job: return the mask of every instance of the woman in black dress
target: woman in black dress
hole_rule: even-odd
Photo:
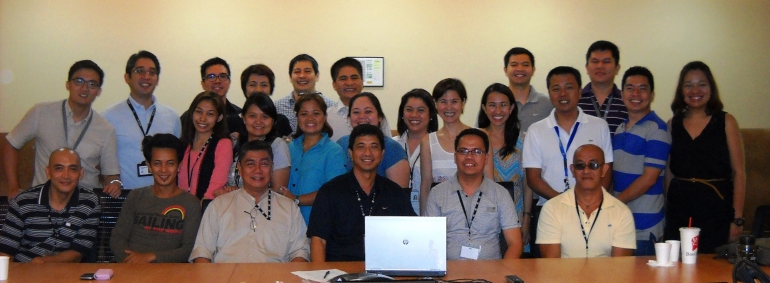
[[[674,116],[669,122],[672,137],[672,141],[667,178],[670,182],[666,192],[667,202],[665,238],[670,239],[680,239],[679,228],[688,226],[688,221],[692,217],[692,227],[700,227],[699,253],[712,253],[716,247],[735,240],[741,234],[743,221],[742,215],[745,195],[745,160],[742,139],[737,121],[733,116],[724,112],[715,80],[708,66],[702,62],[696,61],[686,64],[680,74],[674,100],[671,106]]]

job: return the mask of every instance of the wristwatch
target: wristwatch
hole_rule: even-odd
[[[735,225],[740,227],[744,225],[745,219],[743,218],[736,218],[732,221],[733,225],[734,223]]]
[[[300,205],[300,201],[299,197],[296,197],[294,201],[295,204],[299,206]]]

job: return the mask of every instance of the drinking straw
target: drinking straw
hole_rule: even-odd
[[[689,228],[693,227],[692,226],[692,217],[689,217],[688,229]]]

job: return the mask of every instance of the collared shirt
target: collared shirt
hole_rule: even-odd
[[[617,127],[625,120],[628,119],[628,114],[627,109],[622,99],[620,89],[615,85],[613,85],[613,89],[610,94],[602,103],[598,111],[592,99],[595,95],[592,90],[592,84],[588,83],[583,89],[578,105],[586,114],[604,119],[605,112],[609,106],[609,111],[606,115],[606,119],[611,135],[615,135]],[[611,104],[607,105],[610,99],[612,99]]]
[[[397,184],[384,177],[377,175],[370,195],[366,195],[352,171],[335,178],[323,185],[319,190],[313,206],[313,211],[307,233],[307,237],[317,237],[326,240],[326,261],[364,261],[364,244],[365,216],[416,216],[406,195]]]
[[[337,100],[334,105],[327,108],[327,121],[333,130],[333,136],[331,137],[332,141],[337,142],[341,137],[349,135],[352,131],[352,127],[348,116],[349,106],[344,105],[341,100]],[[380,123],[380,128],[385,136],[387,137],[391,135],[389,123],[383,113],[383,119]]]
[[[518,117],[520,121],[522,132],[526,132],[531,125],[536,122],[546,118],[548,115],[554,108],[550,101],[549,97],[545,94],[538,92],[534,87],[530,85],[529,97],[525,104],[521,104],[518,100],[516,102],[518,109]]]
[[[331,141],[325,133],[322,138],[312,147],[305,152],[303,148],[303,143],[305,135],[300,136],[289,144],[289,149],[291,156],[291,172],[288,187],[291,192],[296,196],[307,194],[317,191],[323,184],[338,176],[347,172],[345,155],[339,145]],[[312,206],[299,206],[306,223],[308,223],[312,209]]]
[[[275,106],[278,113],[286,116],[289,120],[291,126],[292,132],[296,132],[298,120],[297,121],[297,116],[294,111],[294,106],[296,102],[294,98],[294,92],[292,91],[286,96],[275,101]],[[331,107],[335,105],[335,102],[321,94],[321,96],[326,104],[327,110]],[[338,135],[335,132],[333,135],[334,136]]]
[[[17,149],[22,148],[30,140],[35,139],[35,173],[32,185],[38,185],[47,182],[45,171],[50,155],[53,151],[63,147],[72,148],[87,124],[88,119],[92,117],[92,121],[76,150],[80,157],[82,166],[85,173],[79,185],[88,188],[101,188],[102,186],[99,182],[99,175],[120,175],[120,168],[117,155],[115,130],[111,124],[99,114],[92,109],[86,118],[79,122],[75,123],[72,116],[73,114],[66,100],[61,101],[39,103],[29,110],[22,119],[6,137],[12,146]],[[61,107],[64,102],[68,133],[65,137],[62,121]]]
[[[628,208],[632,211],[636,228],[636,238],[641,241],[658,240],[663,236],[664,226],[664,202],[663,187],[665,168],[671,145],[671,137],[666,123],[656,115],[654,111],[649,113],[630,128],[626,130],[627,120],[618,127],[616,134],[613,138],[614,157],[613,170],[613,178],[615,195],[619,194],[624,191],[637,179],[642,176],[646,167],[662,169],[655,183],[641,196],[627,203]]]
[[[190,263],[197,258],[206,258],[215,263],[252,263],[275,262],[288,262],[295,258],[310,259],[309,240],[305,237],[306,227],[298,208],[293,201],[275,192],[263,193],[258,202],[242,188],[215,198],[207,208],[203,216],[194,247],[189,258]],[[270,217],[270,221],[255,207],[255,203]],[[270,195],[270,204],[268,204],[268,195]]]
[[[84,256],[89,255],[97,238],[97,231],[101,210],[97,196],[89,189],[77,186],[64,210],[60,212],[52,210],[49,203],[49,194],[51,182],[47,181],[43,184],[35,186],[22,192],[10,201],[8,212],[0,234],[0,251],[13,257],[18,262],[28,262],[36,257],[54,255],[67,250],[73,250]]]
[[[512,198],[506,189],[485,177],[474,194],[469,196],[464,193],[456,176],[432,188],[426,206],[426,216],[446,217],[447,233],[447,260],[454,260],[460,259],[461,246],[481,247],[478,259],[502,259],[499,235],[502,231],[520,227],[521,225],[517,216]],[[470,225],[470,237],[468,224],[471,218],[475,218]],[[458,191],[463,200],[462,205],[458,197]]]
[[[562,192],[566,189],[564,181],[564,160],[560,150],[559,143],[560,138],[566,152],[567,164],[572,164],[575,150],[583,144],[594,144],[603,149],[606,164],[613,162],[612,142],[606,122],[602,119],[584,114],[583,110],[578,108],[579,113],[576,121],[579,125],[572,144],[567,148],[571,132],[574,128],[575,124],[567,131],[558,126],[555,116],[555,110],[545,119],[533,124],[527,133],[522,152],[522,163],[524,168],[541,168],[541,178],[553,189],[558,192]],[[568,168],[568,180],[570,188],[575,185],[575,179]],[[546,199],[541,197],[537,205],[541,206],[545,203]],[[558,138],[554,127],[558,127],[559,133]]]
[[[561,258],[606,257],[611,256],[612,247],[616,247],[628,249],[636,249],[636,242],[633,217],[629,208],[602,188],[603,200],[600,212],[597,210],[588,215],[579,207],[579,214],[576,210],[574,188],[553,198],[544,205],[539,217],[536,244],[561,244]],[[586,250],[586,242],[581,231],[581,223],[588,240],[588,250]]]
[[[160,133],[168,133],[180,138],[181,132],[181,124],[177,112],[170,108],[156,103],[156,97],[152,97],[152,105],[147,108],[137,102],[131,95],[128,99],[136,112],[136,118],[126,102],[122,100],[104,110],[101,115],[110,122],[115,129],[121,129],[116,131],[118,159],[120,163],[120,177],[124,188],[128,190],[153,185],[153,176],[139,176],[137,167],[140,163],[145,162],[141,147],[151,116],[155,110],[155,115],[147,135],[151,136]],[[142,128],[136,122],[137,116]]]
[[[385,151],[382,159],[377,169],[377,173],[381,176],[387,177],[386,172],[387,169],[399,162],[407,159],[406,151],[394,140],[390,138],[385,138]],[[347,167],[348,171],[352,170],[353,166],[352,158],[349,154],[349,134],[339,139],[337,143],[342,148],[345,153],[347,161]]]

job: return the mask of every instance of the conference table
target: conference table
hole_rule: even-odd
[[[648,267],[647,262],[655,257],[632,257],[577,259],[525,259],[470,261],[449,261],[447,265],[447,275],[440,279],[484,279],[494,282],[506,283],[504,276],[514,274],[528,282],[732,282],[732,265],[724,259],[714,259],[712,254],[699,255],[696,265],[689,265],[678,262],[674,267]],[[298,283],[303,281],[290,272],[329,269],[339,269],[349,273],[363,272],[364,262],[334,262],[330,263],[319,263],[203,264],[176,263],[172,264],[118,264],[114,263],[88,264],[50,264],[11,263],[9,267],[9,279],[5,282],[90,282],[78,279],[82,273],[94,272],[101,268],[112,268],[115,275],[110,281],[90,281],[93,282],[202,282],[243,283],[248,282],[273,283],[277,282]],[[763,267],[764,272],[770,272],[770,267]]]

